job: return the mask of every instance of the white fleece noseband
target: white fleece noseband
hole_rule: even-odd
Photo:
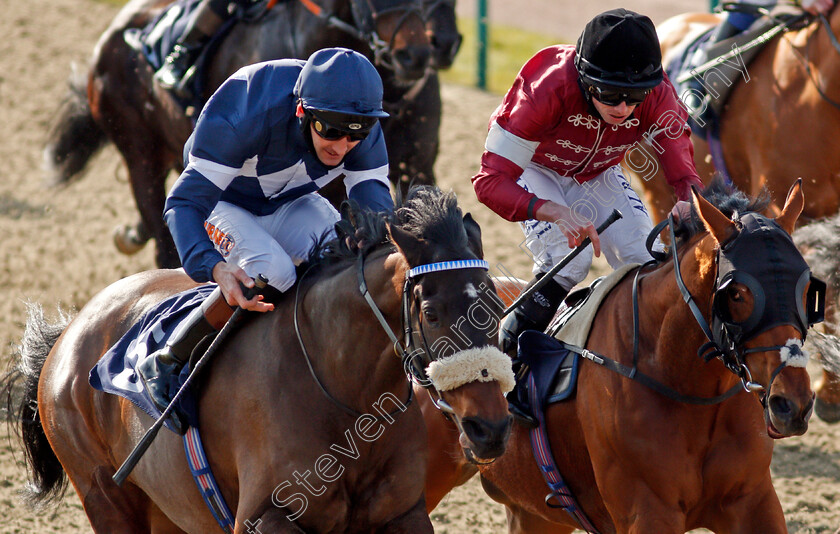
[[[510,359],[496,347],[487,346],[479,348],[468,349],[446,357],[441,358],[430,363],[426,370],[428,376],[437,390],[444,391],[455,389],[470,382],[477,381],[487,382],[497,380],[504,395],[513,389],[515,382]]]

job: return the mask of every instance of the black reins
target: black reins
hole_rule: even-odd
[[[773,371],[766,387],[754,382],[745,361],[746,355],[759,352],[781,351],[783,346],[765,346],[743,349],[734,343],[727,347],[722,347],[717,343],[710,327],[693,297],[684,282],[681,272],[677,250],[673,216],[669,215],[667,219],[654,227],[647,240],[648,249],[656,259],[639,267],[635,273],[632,289],[633,319],[633,366],[629,367],[608,357],[595,353],[584,348],[567,345],[570,350],[595,363],[642,384],[668,398],[678,402],[697,405],[713,405],[723,402],[743,390],[747,392],[763,391],[760,397],[761,404],[765,408],[773,382],[779,374],[788,364],[784,361]],[[716,357],[724,363],[725,367],[739,377],[741,382],[720,395],[712,397],[702,397],[682,394],[648,375],[638,371],[640,329],[638,294],[640,275],[645,268],[668,258],[668,254],[652,251],[652,243],[665,226],[669,227],[671,243],[671,255],[674,264],[675,278],[682,297],[708,341],[697,350],[698,356],[707,362]]]
[[[307,10],[319,18],[325,21],[327,25],[336,28],[361,41],[366,42],[373,52],[375,62],[391,70],[396,70],[391,53],[398,33],[411,15],[417,15],[421,21],[425,21],[422,8],[417,2],[410,2],[404,5],[395,5],[378,11],[371,0],[350,0],[354,23],[350,24],[311,0],[300,0]],[[388,42],[380,38],[376,30],[376,19],[385,13],[403,12]]]
[[[344,412],[356,418],[365,415],[335,398],[326,388],[317,375],[312,363],[301,334],[298,319],[298,308],[301,303],[300,292],[303,280],[311,268],[310,266],[303,274],[298,281],[295,297],[293,320],[296,335],[306,363],[312,377],[323,395]],[[381,312],[376,305],[369,293],[364,278],[364,253],[360,252],[358,256],[358,277],[360,290],[366,301],[373,311],[376,317],[394,343],[395,349],[399,346],[399,342]],[[414,397],[412,384],[409,382],[407,401],[403,404],[403,408],[398,407],[386,416],[381,415],[373,416],[377,419],[391,422],[413,402]],[[405,365],[406,352],[403,348],[403,364]]]

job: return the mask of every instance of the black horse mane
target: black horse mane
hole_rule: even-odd
[[[700,194],[727,217],[736,221],[744,214],[750,212],[763,212],[770,203],[770,195],[766,188],[762,190],[757,197],[751,198],[736,188],[731,183],[727,183],[720,175],[716,175],[710,184]],[[692,204],[690,217],[678,222],[675,228],[675,234],[677,238],[677,246],[679,247],[686,243],[694,236],[705,231],[705,227],[699,215]]]
[[[338,237],[331,239],[323,238],[313,249],[307,261],[300,268],[312,269],[355,261],[360,253],[367,255],[377,249],[394,250],[394,244],[390,241],[387,231],[388,224],[399,228],[437,247],[454,250],[462,250],[467,247],[468,241],[463,222],[463,217],[454,192],[443,192],[435,186],[416,186],[411,189],[404,199],[398,198],[394,213],[375,212],[362,208],[356,202],[346,201],[342,206],[342,219],[338,226]],[[361,242],[361,247],[347,247],[347,235],[355,242]]]

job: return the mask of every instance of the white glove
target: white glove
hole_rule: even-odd
[[[800,5],[802,8],[812,14],[828,14],[834,5],[834,0],[801,0]]]

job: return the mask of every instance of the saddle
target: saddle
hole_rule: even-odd
[[[710,28],[674,52],[673,60],[666,65],[666,71],[674,86],[677,94],[689,113],[689,124],[696,135],[707,138],[710,129],[716,134],[720,118],[725,110],[728,99],[739,79],[749,80],[747,67],[767,43],[778,34],[805,26],[810,20],[807,13],[790,6],[778,6],[759,18],[746,30],[738,34],[710,45],[709,40],[716,27]],[[755,10],[755,6],[728,4],[726,10]]]
[[[613,288],[632,270],[639,266],[635,263],[623,266],[609,275],[597,279],[589,286],[574,291],[567,296],[548,328],[548,334],[528,329],[519,336],[517,361],[522,365],[513,391],[508,394],[509,401],[527,413],[533,413],[530,399],[529,380],[532,376],[537,398],[543,408],[554,403],[573,398],[577,379],[581,347],[585,346],[595,316],[602,302]]]

